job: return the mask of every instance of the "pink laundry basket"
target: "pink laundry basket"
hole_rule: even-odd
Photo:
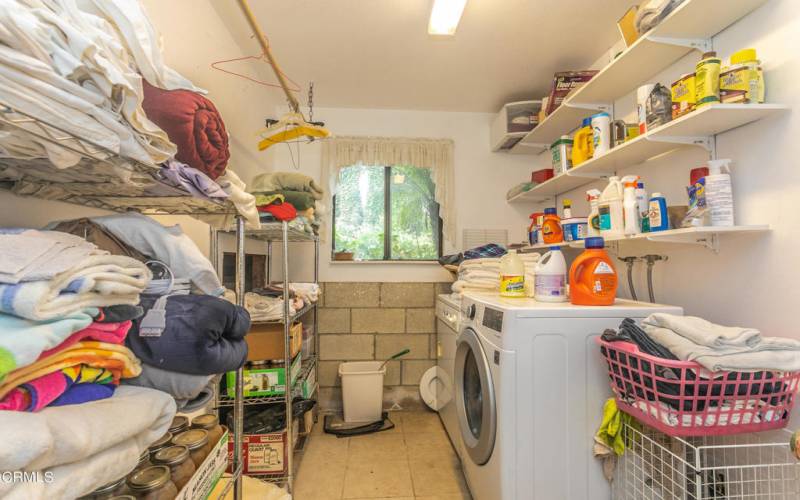
[[[635,344],[621,341],[607,342],[598,337],[597,341],[607,362],[609,376],[618,407],[638,420],[668,435],[676,437],[738,434],[783,428],[787,425],[800,381],[800,372],[710,372],[697,363],[664,359],[641,352]]]

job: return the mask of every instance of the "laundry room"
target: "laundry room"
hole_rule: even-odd
[[[0,499],[535,500],[797,500],[800,496],[800,330],[791,311],[800,301],[800,266],[786,262],[800,244],[800,227],[792,211],[799,199],[800,107],[800,0],[301,0],[0,0],[0,443]]]

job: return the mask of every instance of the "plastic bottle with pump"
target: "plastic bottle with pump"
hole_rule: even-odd
[[[534,299],[538,301],[549,302],[566,302],[568,298],[566,289],[567,271],[566,262],[559,246],[553,246],[549,251],[542,255],[534,268]]]
[[[640,224],[642,234],[650,231],[649,223],[649,200],[643,182],[639,181],[635,192],[639,214]]]
[[[619,177],[613,176],[609,178],[609,183],[603,191],[598,202],[598,209],[600,220],[600,231],[602,236],[607,239],[612,238],[621,238],[624,234],[623,197],[623,187]]]
[[[638,203],[636,196],[636,191],[639,177],[634,175],[624,176],[622,180],[624,188],[623,193],[624,235],[633,235],[641,233],[641,218]]]
[[[730,172],[731,159],[720,159],[708,161],[709,174],[705,178],[705,195],[706,205],[710,215],[710,222],[712,226],[734,226],[734,205]]]
[[[524,280],[525,276],[525,269],[524,264],[520,257],[517,255],[516,250],[511,249],[500,260],[500,295],[504,297],[526,297]]]
[[[600,236],[601,232],[600,233],[599,202],[599,197],[601,196],[601,192],[596,189],[591,189],[587,191],[587,199],[590,204],[590,213],[588,218],[587,231],[587,237],[595,237]]]

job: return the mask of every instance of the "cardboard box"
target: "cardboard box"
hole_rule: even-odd
[[[305,377],[305,378],[300,381],[295,388],[295,392],[292,396],[299,396],[308,399],[312,396],[316,389],[317,383],[316,374],[316,370],[312,368]]]
[[[277,396],[285,394],[286,380],[284,366],[254,369],[243,369],[244,391],[244,397],[253,396],[261,397],[266,396]],[[235,397],[235,372],[228,372],[226,375],[226,394],[231,398]],[[296,381],[301,369],[301,356],[297,355],[291,365],[291,380],[290,385]]]
[[[624,15],[618,20],[618,26],[620,33],[624,40],[628,48],[639,38],[639,34],[635,26],[635,20],[638,10],[638,6],[634,5],[628,9]]]
[[[258,361],[283,359],[285,355],[284,348],[284,325],[279,323],[254,323],[245,338],[248,345],[248,361]],[[302,334],[303,326],[301,322],[296,322],[290,327],[291,345],[291,356],[293,357],[302,349]]]
[[[287,450],[286,430],[277,433],[242,435],[242,457],[244,469],[244,474],[282,474],[286,472],[286,463],[285,459]],[[234,444],[231,436],[228,445],[228,459],[232,464]]]
[[[547,100],[546,114],[550,115],[553,111],[559,107],[569,94],[587,82],[597,74],[598,70],[587,70],[583,71],[573,71],[559,72],[555,72],[550,94]]]
[[[227,429],[218,443],[217,443],[187,484],[183,487],[176,498],[176,500],[192,500],[205,499],[209,498],[211,494],[223,473],[227,469],[229,460],[229,434]]]

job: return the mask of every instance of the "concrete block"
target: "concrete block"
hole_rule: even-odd
[[[330,308],[339,307],[378,307],[380,303],[380,287],[379,283],[346,282],[329,282],[325,284],[325,306]]]
[[[319,361],[319,370],[318,374],[320,387],[337,387],[341,385],[341,381],[338,374],[338,367],[341,361]]]
[[[429,354],[430,350],[429,345],[429,335],[421,334],[386,334],[386,335],[376,335],[376,341],[375,355],[377,360],[387,359],[391,356],[404,349],[408,348],[412,351],[400,359],[429,359]]]
[[[434,308],[415,308],[406,310],[406,331],[409,333],[431,333],[435,332],[435,322],[436,320]]]
[[[342,308],[322,308],[318,310],[318,322],[319,332],[323,334],[350,333],[350,309]]]
[[[402,362],[402,385],[419,385],[420,380],[425,371],[436,364],[434,360],[407,360]]]
[[[434,283],[381,283],[381,307],[434,307]]]
[[[402,309],[396,309],[358,308],[352,310],[352,318],[351,329],[352,333],[405,333],[405,311]]]
[[[320,359],[325,360],[370,360],[374,359],[374,335],[356,335],[346,334],[344,335],[324,335],[320,337]]]

